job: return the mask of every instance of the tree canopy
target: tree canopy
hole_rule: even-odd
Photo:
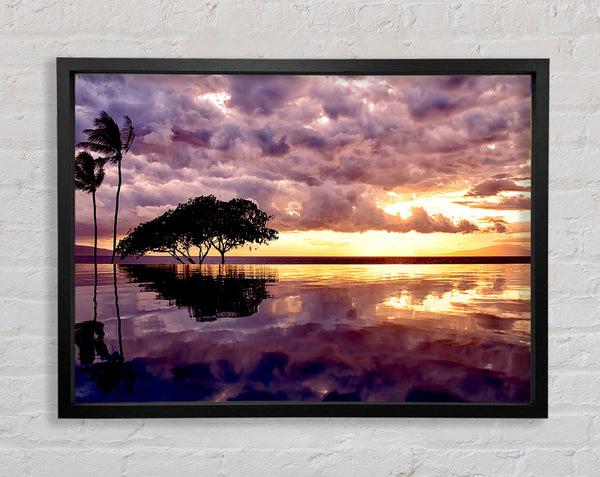
[[[267,227],[267,223],[273,217],[259,209],[254,202],[244,199],[233,199],[227,202],[219,200],[212,195],[193,198],[171,210],[147,222],[142,223],[129,232],[118,244],[117,251],[123,258],[130,256],[139,257],[151,252],[166,252],[181,263],[196,263],[189,250],[194,247],[198,247],[198,263],[202,263],[212,247],[221,254],[221,263],[225,263],[225,254],[232,249],[248,244],[265,244],[278,238],[278,231]]]

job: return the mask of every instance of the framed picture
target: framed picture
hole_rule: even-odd
[[[59,324],[59,417],[159,417],[314,416],[547,417],[547,301],[548,59],[430,60],[286,60],[58,58],[58,84]]]

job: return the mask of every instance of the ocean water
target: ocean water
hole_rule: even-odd
[[[530,264],[350,264],[200,265],[98,265],[98,281],[94,287],[94,267],[90,264],[76,264],[75,395],[76,402],[295,401],[442,402],[517,403],[530,402]]]

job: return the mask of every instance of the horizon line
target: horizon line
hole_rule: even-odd
[[[531,255],[508,255],[498,256],[471,255],[459,256],[455,255],[435,256],[430,256],[226,256],[225,265],[248,264],[338,264],[449,264],[487,263],[491,264],[514,263],[531,263]],[[181,264],[170,256],[157,255],[153,256],[145,256],[138,259],[134,257],[121,258],[116,264]],[[75,255],[75,263],[82,264],[93,263],[93,255]],[[220,264],[220,256],[207,256],[202,264]],[[97,257],[97,264],[110,264],[110,256],[103,255]]]

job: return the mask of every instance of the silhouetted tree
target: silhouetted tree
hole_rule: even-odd
[[[169,210],[157,218],[139,225],[132,230],[118,243],[117,250],[123,259],[128,256],[140,257],[149,252],[166,252],[181,263],[195,263],[189,251],[191,247],[199,247],[198,259],[201,264],[213,246],[221,255],[221,263],[225,263],[225,254],[232,249],[247,244],[265,244],[278,238],[278,232],[266,226],[267,222],[273,217],[260,210],[254,202],[243,199],[234,199],[228,202],[217,200],[213,195],[196,197],[178,206],[175,210]]]
[[[94,159],[91,154],[85,151],[81,151],[76,157],[75,162],[74,180],[76,189],[86,192],[91,194],[93,205],[94,233],[94,262],[95,278],[97,281],[97,219],[96,196],[96,191],[103,181],[105,176],[104,163],[102,159]]]
[[[218,201],[212,226],[212,237],[211,242],[213,246],[221,255],[221,263],[225,263],[225,253],[235,248],[248,244],[265,244],[278,238],[278,232],[266,226],[267,222],[273,217],[258,208],[254,202],[244,199],[233,199],[228,202]]]
[[[169,210],[160,216],[136,226],[133,230],[129,230],[127,235],[120,241],[117,247],[117,251],[123,259],[129,256],[140,257],[150,252],[165,252],[183,264],[185,260],[191,263],[195,263],[192,258],[189,250],[192,245],[188,234],[182,232],[183,226],[181,222],[181,216],[173,217],[173,211]]]
[[[116,248],[117,218],[118,218],[119,199],[122,180],[121,163],[123,156],[128,152],[135,137],[135,131],[131,120],[128,116],[124,116],[124,123],[121,129],[111,116],[102,110],[99,117],[95,118],[93,123],[96,128],[86,129],[82,131],[88,135],[88,141],[84,141],[77,144],[78,147],[101,154],[104,162],[117,164],[118,168],[118,182],[116,194],[115,211],[113,229],[113,250],[111,263],[114,263]]]
[[[194,197],[184,204],[179,204],[172,215],[173,221],[172,227],[177,232],[179,236],[184,237],[187,243],[198,248],[198,263],[202,264],[212,246],[213,226],[215,214],[217,213],[218,201],[214,195]]]

